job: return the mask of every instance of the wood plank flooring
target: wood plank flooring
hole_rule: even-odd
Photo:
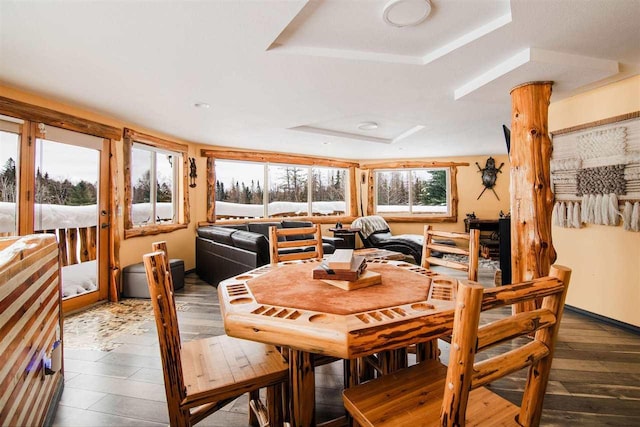
[[[565,311],[544,406],[542,426],[640,426],[640,336],[628,331],[570,311]],[[54,421],[55,426],[167,426],[168,420],[155,324],[148,321],[148,332],[135,336],[123,336],[119,339],[122,345],[109,352],[65,349],[65,388]],[[216,289],[201,281],[193,273],[187,275],[184,289],[177,292],[176,300],[185,303],[189,308],[178,313],[182,339],[188,340],[223,334]],[[339,416],[343,413],[341,396],[342,382],[342,365],[338,363],[317,367],[317,418],[319,422]],[[234,427],[248,425],[248,400],[244,396],[197,425]],[[492,389],[509,400],[517,402],[524,384],[524,374],[492,384]],[[494,276],[485,272],[479,280],[487,286],[492,285]],[[443,361],[448,357],[448,348],[442,343]]]

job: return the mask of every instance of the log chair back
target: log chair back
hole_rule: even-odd
[[[278,262],[285,261],[309,259],[322,259],[324,255],[323,250],[321,228],[317,223],[309,227],[297,228],[278,228],[274,226],[269,227],[269,236],[270,256],[271,264],[277,264]],[[314,251],[309,251],[279,254],[279,249],[300,248],[310,247],[314,246]],[[287,240],[286,238],[292,236],[300,236],[302,235],[313,235],[313,238],[296,240]],[[282,237],[286,239],[278,241]]]
[[[477,281],[478,273],[479,235],[479,230],[471,228],[470,233],[453,232],[433,230],[431,225],[424,225],[424,237],[421,266],[424,268],[429,269],[432,264],[467,272],[469,280]],[[468,262],[464,263],[431,256],[433,251],[437,251],[443,254],[450,254],[463,255],[468,257]],[[440,238],[451,239],[464,241],[465,248],[454,246],[439,244],[434,242],[434,238]]]
[[[528,366],[528,374],[517,421],[522,426],[535,426],[539,424],[542,410],[542,405],[551,367],[555,344],[562,314],[571,271],[565,267],[553,266],[549,277],[487,290],[477,284],[462,280],[459,286],[455,312],[453,333],[441,412],[441,425],[465,425],[465,417],[470,391]],[[543,297],[541,309],[520,313],[478,327],[481,311],[533,300]],[[511,350],[476,362],[476,354],[488,348],[509,341]],[[512,341],[516,338],[528,336],[534,333],[533,341],[523,337],[520,342]]]
[[[165,390],[171,426],[184,425],[184,420],[189,420],[189,409],[181,406],[181,402],[186,398],[186,393],[181,356],[181,342],[173,293],[173,287],[171,273],[164,251],[157,251],[143,256],[150,294],[155,316],[164,375]]]
[[[363,426],[432,425],[465,427],[466,421],[473,425],[506,425],[537,426],[540,422],[543,401],[549,376],[556,341],[571,273],[569,268],[553,265],[549,276],[529,281],[485,290],[481,285],[465,280],[460,282],[454,311],[453,332],[448,367],[435,360],[428,360],[345,390],[343,396],[345,407],[357,422]],[[516,406],[484,386],[498,379],[528,367],[528,375],[520,406]],[[507,316],[479,327],[481,312],[533,300],[542,298],[542,308]],[[476,354],[500,344],[507,344],[503,347],[494,349],[497,354],[476,362]]]

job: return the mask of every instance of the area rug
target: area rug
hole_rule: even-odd
[[[139,335],[148,331],[148,322],[155,320],[151,300],[139,299],[125,299],[117,303],[109,302],[66,317],[64,321],[64,348],[69,349],[86,349],[106,351],[110,351],[122,344],[117,338],[124,334],[131,335]],[[176,309],[182,311],[186,309],[185,304],[176,302]]]

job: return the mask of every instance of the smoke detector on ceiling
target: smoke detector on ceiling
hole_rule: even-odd
[[[390,0],[384,7],[382,15],[384,22],[392,26],[401,28],[418,25],[428,17],[431,11],[431,4],[429,0]]]
[[[374,130],[378,129],[379,126],[377,122],[367,121],[369,122],[363,122],[359,123],[357,127],[359,130],[363,130],[367,131]]]

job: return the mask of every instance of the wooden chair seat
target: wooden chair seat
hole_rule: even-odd
[[[220,401],[237,398],[239,390],[262,388],[287,381],[288,375],[288,366],[281,355],[274,346],[246,340],[238,339],[223,335],[194,341],[184,342],[181,349],[181,354],[186,395],[182,404],[188,407],[198,406],[204,401]]]
[[[447,367],[436,360],[426,361],[381,377],[363,386],[351,388],[344,391],[343,398],[345,407],[359,423],[365,426],[388,426],[399,427],[440,426],[440,411],[444,393]],[[519,426],[515,420],[520,408],[484,387],[471,391],[467,408],[468,426]]]

